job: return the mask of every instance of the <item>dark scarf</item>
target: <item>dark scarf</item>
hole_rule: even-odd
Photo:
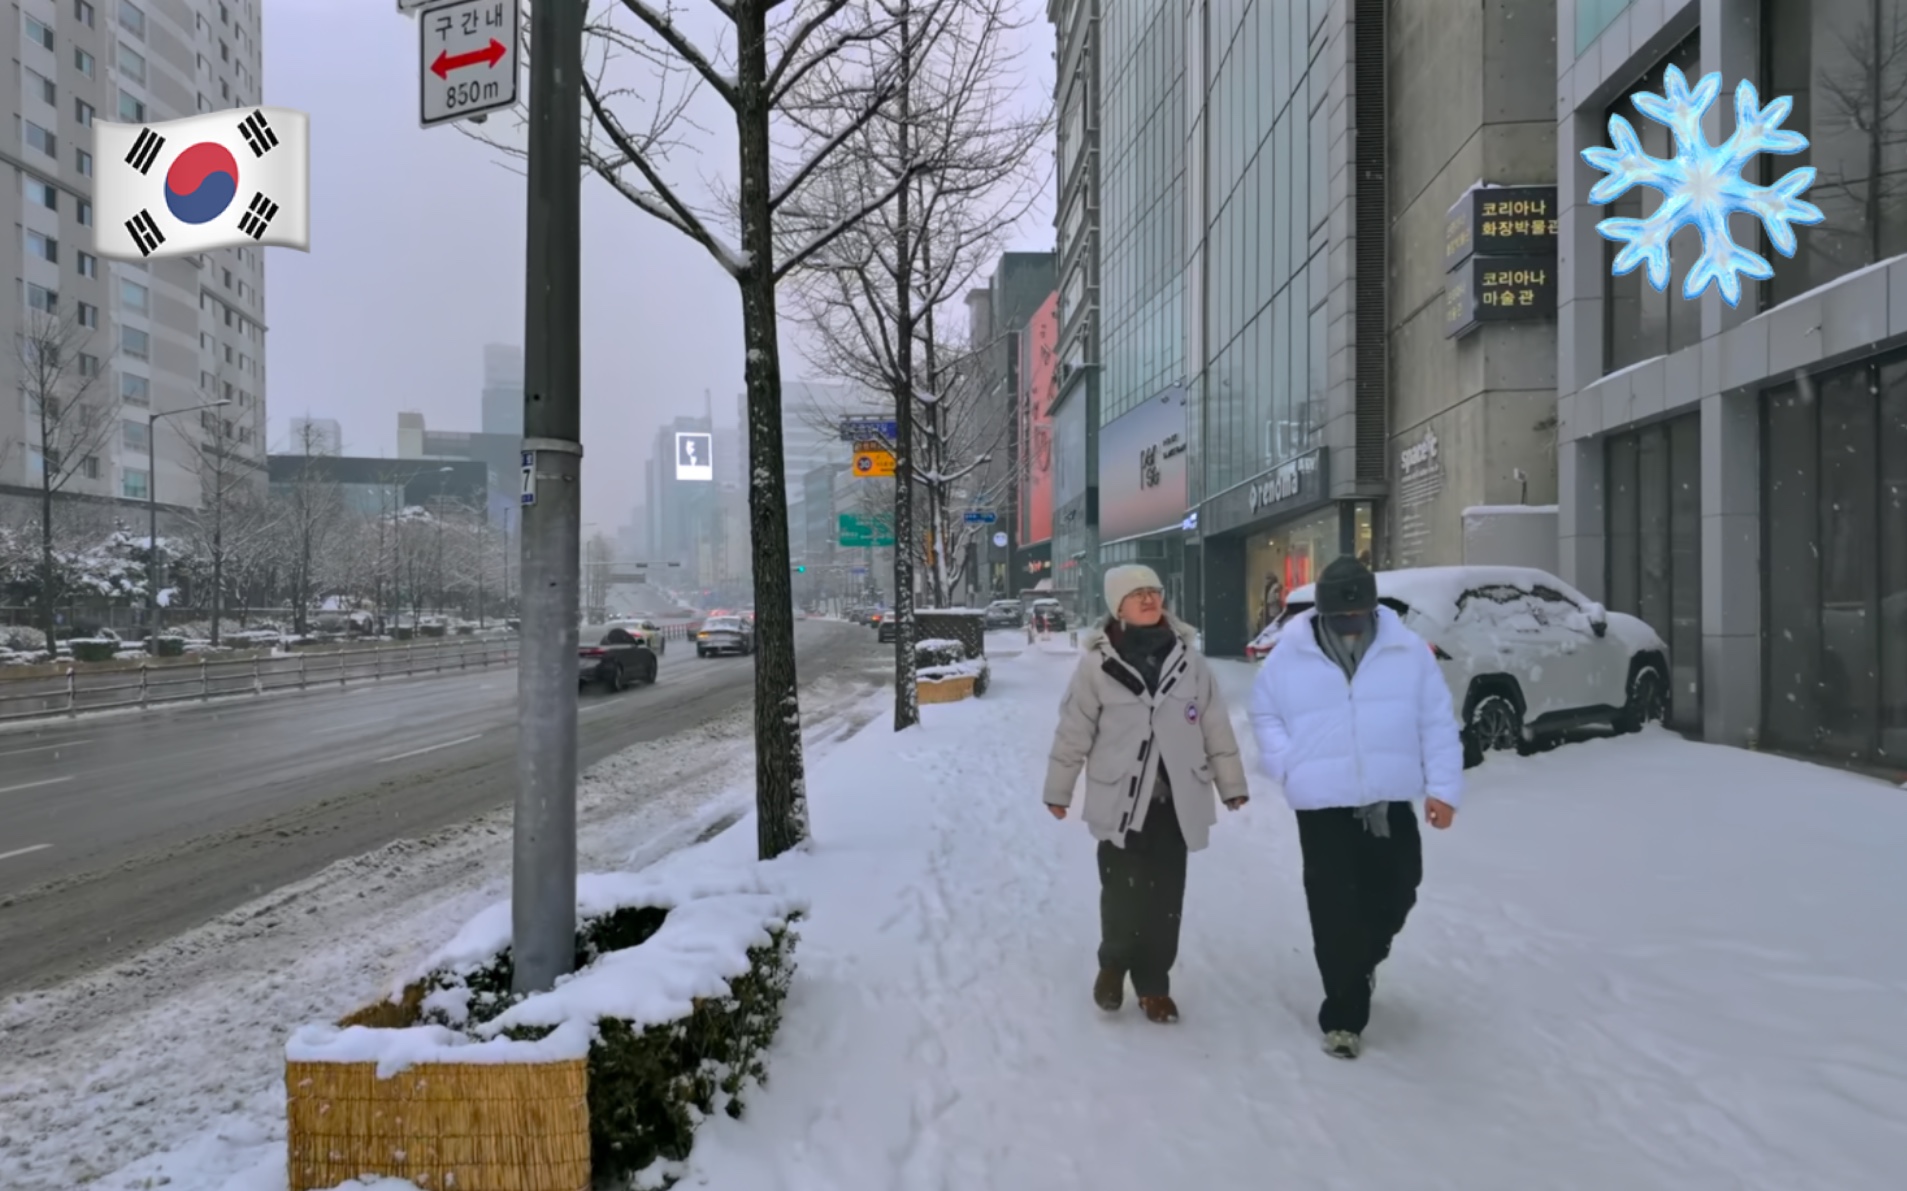
[[[1157,693],[1164,662],[1179,638],[1170,622],[1162,619],[1158,624],[1150,626],[1130,625],[1115,621],[1108,626],[1107,634],[1119,657],[1139,673],[1150,693]]]

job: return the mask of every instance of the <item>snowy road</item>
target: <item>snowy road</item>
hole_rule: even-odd
[[[0,956],[0,992],[35,987],[114,961],[350,856],[460,822],[508,803],[514,791],[516,673],[513,669],[472,674],[469,681],[419,680],[123,716],[106,715],[0,737]],[[583,698],[579,754],[584,766],[632,744],[665,738],[747,704],[753,675],[749,659],[697,659],[684,642],[665,652],[658,686]],[[796,626],[805,680],[879,656],[873,634],[856,626],[815,621]]]

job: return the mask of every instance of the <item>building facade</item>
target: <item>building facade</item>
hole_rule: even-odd
[[[170,513],[198,508],[204,500],[205,450],[219,450],[262,473],[265,459],[264,255],[252,248],[134,264],[101,260],[90,252],[94,178],[90,127],[96,118],[131,123],[171,119],[261,102],[260,0],[22,0],[1,27],[0,45],[14,62],[17,85],[2,104],[11,141],[1,156],[11,180],[0,192],[0,222],[13,229],[0,253],[14,281],[9,334],[38,342],[58,333],[68,362],[21,376],[16,352],[0,353],[0,390],[23,398],[0,402],[0,443],[18,448],[0,453],[0,506],[9,516],[38,492],[49,465],[62,495],[111,517],[114,503],[143,505],[151,494]],[[43,420],[32,412],[35,386],[103,413],[82,433],[69,422],[43,442]],[[214,418],[159,419],[218,399],[231,402]],[[156,424],[156,474],[147,462],[147,435]]]
[[[1611,608],[1643,616],[1670,643],[1675,723],[1708,739],[1900,771],[1907,756],[1907,256],[1907,193],[1898,185],[1897,146],[1907,135],[1907,114],[1885,99],[1901,89],[1898,54],[1907,11],[1902,0],[1558,0],[1558,171],[1569,183],[1564,196],[1558,357],[1561,557],[1564,576]],[[1600,175],[1581,161],[1580,150],[1606,142],[1609,114],[1627,114],[1650,152],[1662,154],[1663,133],[1628,104],[1635,90],[1657,90],[1670,63],[1690,76],[1721,71],[1725,93],[1750,78],[1764,97],[1794,97],[1787,126],[1811,138],[1807,152],[1758,162],[1765,184],[1802,165],[1821,171],[1806,197],[1824,211],[1826,223],[1800,231],[1796,257],[1776,256],[1751,224],[1736,223],[1735,236],[1773,261],[1773,279],[1747,283],[1740,306],[1730,308],[1711,291],[1696,302],[1678,296],[1695,246],[1674,245],[1675,279],[1666,295],[1610,273],[1611,252],[1594,228],[1603,216],[1654,210],[1653,191],[1625,211],[1590,207],[1583,199]],[[1709,110],[1704,129],[1717,143],[1733,127],[1722,103]]]
[[[1051,0],[1048,15],[1056,30],[1058,63],[1054,108],[1059,113],[1057,187],[1058,376],[1051,418],[1054,443],[1054,522],[1052,555],[1059,560],[1054,586],[1079,614],[1098,605],[1098,439],[1101,377],[1100,316],[1100,142],[1101,0]]]
[[[481,397],[481,429],[483,434],[522,437],[524,409],[524,356],[522,348],[511,345],[488,344],[483,347],[483,374],[484,384]]]
[[[475,461],[401,460],[299,452],[269,455],[267,462],[268,479],[273,492],[302,483],[336,486],[346,510],[365,516],[391,516],[408,509],[435,510],[447,502],[479,513],[483,512],[488,483],[487,468]]]
[[[1330,557],[1353,552],[1382,567],[1461,563],[1465,507],[1552,500],[1555,489],[1555,231],[1555,146],[1548,5],[1516,0],[1189,1],[1172,5],[1056,3],[1061,42],[1061,387],[1057,436],[1063,459],[1091,461],[1086,483],[1063,481],[1062,508],[1087,493],[1100,566],[1144,561],[1162,572],[1173,605],[1201,622],[1210,651],[1234,655]],[[1523,218],[1515,277],[1532,278],[1528,303],[1498,307],[1494,290],[1449,315],[1472,275],[1496,282],[1498,244],[1454,245],[1453,220],[1465,226],[1514,188],[1520,203],[1546,202],[1543,219]],[[1068,415],[1076,391],[1092,416]]]
[[[1053,531],[1051,469],[1058,463],[1051,450],[1050,425],[1044,435],[1048,466],[1039,483],[1045,503],[1037,519],[1026,501],[1027,488],[1034,486],[1036,461],[1028,415],[1030,331],[1054,296],[1056,256],[1048,252],[1002,253],[986,283],[965,295],[970,353],[957,386],[981,407],[962,412],[960,437],[968,450],[993,456],[993,465],[973,473],[966,499],[996,516],[989,533],[975,533],[967,585],[977,593],[1005,598],[1051,577]],[[1050,393],[1041,397],[1039,419],[1049,420]]]
[[[500,520],[519,504],[520,492],[520,454],[523,439],[520,434],[497,434],[434,430],[428,427],[421,412],[398,412],[398,455],[400,459],[463,460],[480,462],[488,469],[489,483],[488,501],[491,518]]]
[[[290,419],[287,452],[293,454],[343,455],[344,451],[342,424],[335,419],[301,417]]]

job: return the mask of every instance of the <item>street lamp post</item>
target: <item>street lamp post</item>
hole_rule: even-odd
[[[148,464],[147,477],[149,524],[148,558],[146,570],[147,604],[146,647],[148,654],[156,653],[159,610],[158,597],[158,565],[156,475],[156,425],[161,418],[222,407],[231,404],[230,398],[169,411],[150,412],[146,415],[148,427]]]
[[[438,469],[440,477],[438,503],[436,514],[435,564],[437,593],[437,613],[440,617],[444,614],[447,591],[444,550],[444,522],[446,514],[447,497],[446,492],[450,476],[454,469],[448,465]]]

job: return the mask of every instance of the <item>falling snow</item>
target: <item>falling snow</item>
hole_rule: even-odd
[[[1619,114],[1609,117],[1612,146],[1584,149],[1584,160],[1607,175],[1589,194],[1591,204],[1606,205],[1641,184],[1665,196],[1656,211],[1644,219],[1610,218],[1596,225],[1604,238],[1623,245],[1611,268],[1619,276],[1646,264],[1648,281],[1659,292],[1665,291],[1670,277],[1670,241],[1682,227],[1695,227],[1702,240],[1702,253],[1684,280],[1683,297],[1693,300],[1714,283],[1731,308],[1741,301],[1741,276],[1763,281],[1774,274],[1769,260],[1731,240],[1727,221],[1734,212],[1754,215],[1762,224],[1773,247],[1785,257],[1793,257],[1798,246],[1793,226],[1823,223],[1821,209],[1799,198],[1816,178],[1812,167],[1796,168],[1768,187],[1749,184],[1740,173],[1758,154],[1797,154],[1809,146],[1803,133],[1778,128],[1792,111],[1792,99],[1783,96],[1762,107],[1753,83],[1743,79],[1735,93],[1736,131],[1718,147],[1708,144],[1700,120],[1720,93],[1722,75],[1712,71],[1691,91],[1681,70],[1671,66],[1665,72],[1664,94],[1637,92],[1631,99],[1640,112],[1671,131],[1677,148],[1674,158],[1655,158],[1642,150],[1634,127]]]

